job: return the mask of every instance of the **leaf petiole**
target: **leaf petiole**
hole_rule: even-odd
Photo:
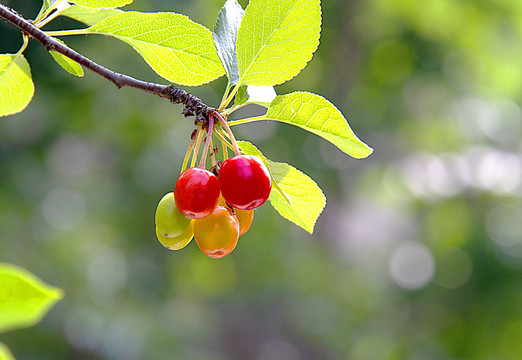
[[[230,80],[228,80],[225,90],[223,94],[223,96],[219,107],[221,110],[221,107],[225,108],[226,106],[227,105],[223,106],[227,98],[229,93],[232,86]]]
[[[16,54],[17,56],[23,53],[27,47],[29,42],[29,39],[27,35],[23,34],[23,43],[21,47],[17,53]]]
[[[262,116],[254,117],[237,120],[232,121],[228,122],[228,125],[231,126],[243,124],[258,121],[265,120],[269,120],[264,115]]]
[[[249,104],[247,103],[243,103],[245,104],[235,105],[232,107],[227,109],[222,112],[223,115],[227,116],[238,110],[247,105]],[[230,122],[229,123],[230,125]]]
[[[84,35],[93,34],[90,32],[86,30],[88,29],[76,29],[72,30],[68,30],[54,31],[49,31],[45,32],[47,35],[55,37],[65,36],[76,35]]]
[[[218,112],[221,112],[225,110],[232,100],[237,93],[238,92],[240,83],[239,83],[235,85],[232,91],[229,95],[225,100],[223,103],[223,100],[218,110]]]

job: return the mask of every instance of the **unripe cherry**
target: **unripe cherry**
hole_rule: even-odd
[[[180,234],[176,236],[170,237],[164,236],[160,230],[156,227],[156,235],[160,243],[166,248],[170,250],[178,250],[184,247],[189,244],[194,234],[194,220],[189,220],[189,223],[185,230]]]
[[[186,217],[180,212],[176,206],[174,198],[174,194],[171,192],[164,195],[157,206],[155,216],[155,222],[157,230],[160,232],[162,236],[169,237],[174,237],[181,234],[185,231],[191,220]]]

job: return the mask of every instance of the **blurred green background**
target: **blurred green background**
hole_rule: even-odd
[[[367,160],[353,160],[319,138],[294,127],[265,122],[233,128],[237,136],[254,142],[270,159],[289,162],[315,179],[329,200],[312,236],[280,217],[268,204],[257,210],[253,225],[230,256],[218,261],[206,258],[193,242],[180,252],[168,252],[154,237],[154,210],[159,199],[173,188],[194,125],[180,115],[181,107],[135,89],[117,89],[105,80],[90,73],[80,80],[61,70],[39,44],[33,42],[25,53],[31,65],[36,88],[35,98],[23,113],[0,119],[0,260],[25,267],[46,281],[65,290],[66,295],[37,326],[0,335],[18,359],[174,359],[215,360],[236,359],[465,360],[522,360],[522,26],[522,1],[512,0],[329,0],[323,2],[322,42],[312,61],[297,78],[275,89],[280,94],[303,89],[326,96],[345,114],[357,135],[376,150]],[[114,39],[95,35],[64,38],[70,46],[109,68],[149,81],[163,82],[129,46]],[[221,0],[136,0],[128,9],[147,11],[177,11],[212,29]],[[12,26],[0,22],[0,52],[16,53],[22,41]],[[187,89],[216,107],[226,82],[222,79],[204,87]],[[33,19],[41,5],[35,0],[1,1]],[[58,29],[81,26],[62,17],[48,27]]]

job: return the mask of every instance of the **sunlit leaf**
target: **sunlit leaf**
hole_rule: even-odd
[[[246,86],[241,86],[238,91],[235,98],[235,105],[239,105],[243,104],[254,103],[268,108],[271,103],[277,95],[275,91],[273,86],[261,86],[250,85]]]
[[[273,207],[284,217],[310,233],[312,233],[317,219],[324,208],[326,203],[326,199],[322,191],[313,180],[303,173],[286,163],[275,162],[268,159],[251,143],[244,141],[239,141],[238,144],[243,153],[260,157],[265,163],[269,169],[271,174],[273,187],[269,199]]]
[[[60,53],[54,51],[50,51],[51,56],[52,56],[57,63],[65,70],[71,74],[75,76],[82,77],[84,76],[84,72],[82,66],[73,60],[65,56]],[[59,41],[64,44],[66,44],[64,42],[58,39],[57,40]]]
[[[37,323],[48,311],[55,303],[61,299],[63,295],[61,290],[47,285],[35,276],[27,271],[18,267],[0,262],[0,332],[17,328],[31,326]]]
[[[351,129],[348,123],[340,111],[330,102],[324,98],[318,95],[306,92],[295,92],[285,95],[277,96],[269,107],[266,115],[266,119],[283,122],[298,126],[323,138],[331,142],[344,152],[355,158],[363,158],[368,156],[374,151],[360,140],[357,137]]]
[[[79,6],[72,6],[61,12],[61,15],[66,16],[90,26],[95,24],[100,21],[108,17],[116,14],[121,13],[121,10],[113,9],[98,9],[86,8]]]
[[[115,8],[122,7],[129,4],[133,2],[133,0],[71,0],[76,4],[84,7],[95,8]]]
[[[237,34],[244,12],[240,4],[235,0],[227,0],[218,15],[213,34],[217,52],[223,64],[228,77],[232,85],[236,84],[239,79],[239,73],[236,52],[236,46]]]
[[[89,28],[88,32],[110,35],[128,43],[136,50],[159,75],[168,80],[178,84],[195,86],[207,83],[223,75],[225,71],[216,51],[211,32],[203,26],[194,22],[184,15],[164,12],[158,13],[123,12],[105,19]]]
[[[296,76],[306,65],[311,58],[318,46],[321,26],[321,15],[320,0],[251,0],[246,10],[238,32],[237,47],[237,54],[240,80],[240,84],[253,85],[275,85],[280,84]]]
[[[28,105],[32,98],[34,93],[34,85],[32,80],[30,68],[28,62],[22,54],[15,55],[11,54],[0,54],[0,116],[4,116],[14,114],[20,112]]]
[[[284,163],[269,161],[270,170],[274,179],[282,190],[291,201],[291,205],[281,196],[279,192],[272,191],[269,199],[273,207],[284,217],[312,234],[317,219],[325,207],[326,199],[322,191],[312,179],[305,174],[288,164]]]
[[[14,356],[6,345],[0,342],[0,360],[15,360]]]

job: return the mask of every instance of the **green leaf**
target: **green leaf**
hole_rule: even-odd
[[[129,4],[133,2],[133,0],[72,0],[75,4],[81,6],[91,8],[115,8],[122,7]]]
[[[0,116],[5,116],[17,113],[21,111],[28,105],[32,98],[34,93],[34,85],[32,79],[29,65],[25,58],[22,54],[0,54]]]
[[[66,16],[75,20],[86,24],[91,26],[104,19],[108,17],[116,14],[121,13],[121,10],[113,9],[98,9],[86,8],[79,6],[72,6],[62,11],[61,15]]]
[[[238,91],[235,97],[235,105],[239,105],[253,103],[263,106],[268,108],[271,103],[277,95],[275,91],[273,86],[261,86],[250,85],[246,86],[241,86]]]
[[[13,355],[10,351],[8,347],[4,344],[0,342],[0,360],[15,360],[14,356]]]
[[[65,56],[60,53],[54,51],[50,51],[51,56],[52,56],[57,63],[65,70],[71,74],[75,76],[82,77],[84,76],[84,72],[82,66],[73,60]],[[57,40],[62,43],[65,44],[64,42],[58,39]]]
[[[313,233],[315,223],[324,208],[326,203],[326,199],[322,191],[313,180],[303,173],[286,163],[275,162],[267,159],[253,144],[245,141],[238,141],[238,145],[243,153],[260,157],[266,164],[271,174],[272,180],[272,189],[269,200],[274,208],[284,217],[310,233]]]
[[[158,13],[124,12],[107,18],[89,28],[88,32],[110,35],[130,44],[160,76],[174,83],[191,86],[207,83],[223,75],[225,71],[216,51],[211,32],[203,26],[194,22],[184,15],[164,12]]]
[[[224,66],[226,72],[231,84],[234,85],[239,81],[239,73],[236,52],[236,46],[237,34],[244,12],[244,11],[240,4],[235,0],[227,0],[220,11],[218,15],[213,34],[214,40],[218,54]]]
[[[245,14],[238,32],[237,47],[237,54],[240,79],[239,83],[249,85],[275,85],[280,84],[296,76],[306,65],[311,58],[318,46],[321,26],[321,13],[320,0],[251,0],[245,11]]]
[[[0,332],[17,328],[31,326],[39,322],[52,306],[63,297],[61,290],[50,286],[44,283],[34,275],[23,269],[9,264],[0,263]]]
[[[277,96],[269,107],[265,118],[295,125],[315,134],[331,142],[344,152],[355,158],[363,158],[369,156],[374,150],[357,138],[342,114],[334,105],[324,98],[318,95],[306,92],[295,92],[285,95]]]
[[[271,192],[269,200],[274,208],[284,217],[312,234],[317,219],[325,207],[326,199],[322,191],[312,179],[305,174],[288,164],[284,163],[274,162],[269,160],[269,166],[274,179],[282,190],[291,200],[291,205],[282,197],[279,192]]]

